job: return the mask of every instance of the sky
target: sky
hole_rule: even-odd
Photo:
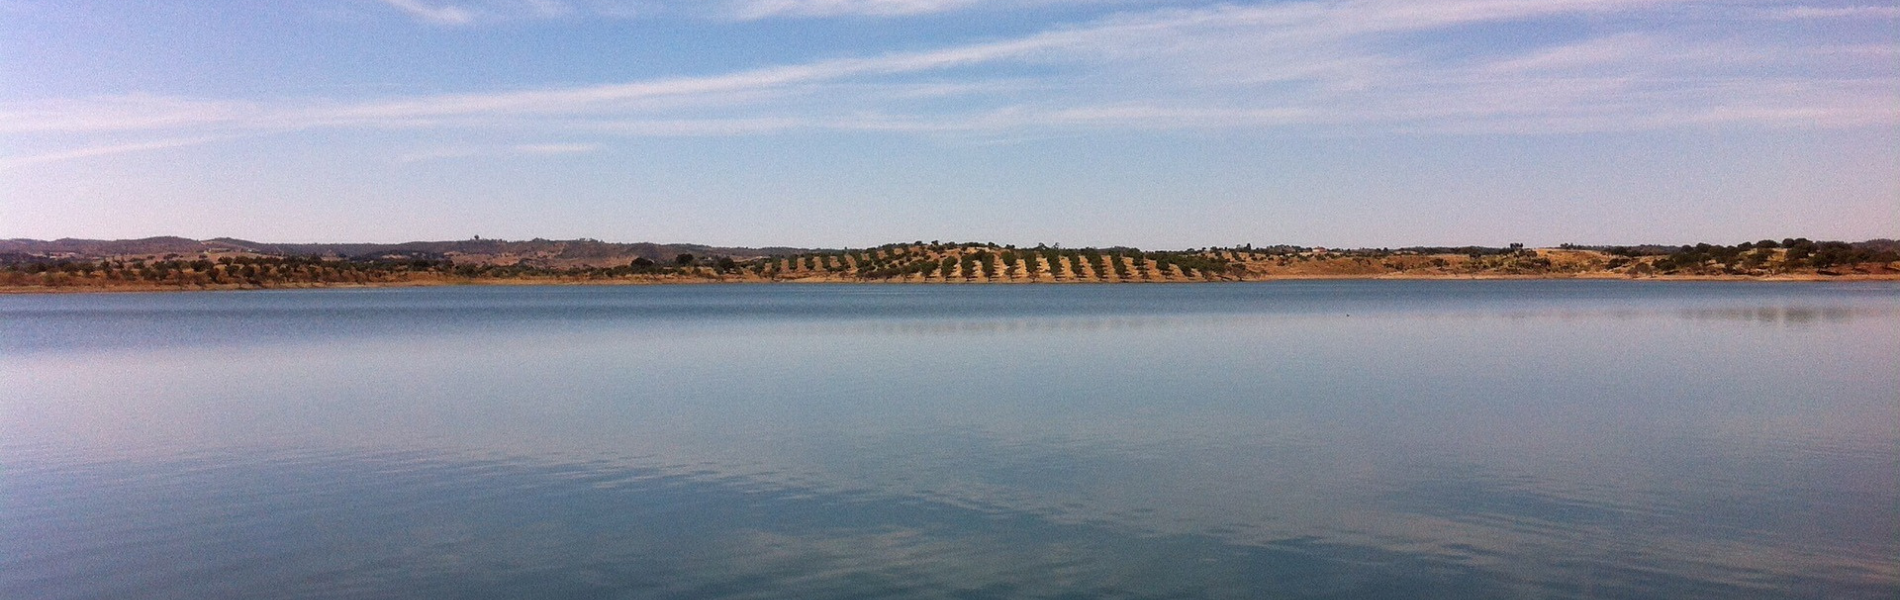
[[[1337,246],[1678,243],[1900,237],[1900,4],[1892,0],[1321,0],[1262,2],[1086,0],[0,0],[0,238],[230,237],[286,242],[568,238],[755,246],[854,247],[920,239],[1182,248],[1250,243]]]

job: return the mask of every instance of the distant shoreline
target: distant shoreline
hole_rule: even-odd
[[[919,286],[1004,285],[1125,285],[1259,283],[1311,281],[1569,281],[1799,283],[1849,282],[1900,282],[1900,273],[1823,275],[1807,273],[1763,276],[1721,275],[1660,275],[1633,277],[1615,274],[1521,275],[1488,274],[1466,275],[1398,274],[1376,275],[1306,275],[1205,280],[1151,281],[1049,281],[895,281],[834,278],[768,279],[748,277],[717,279],[690,277],[631,280],[472,279],[464,280],[447,279],[358,283],[302,283],[271,285],[228,284],[194,285],[132,284],[120,285],[0,286],[0,295],[53,294],[217,292],[284,290],[418,288],[447,287],[597,287],[701,285],[905,285]]]
[[[1841,281],[1900,281],[1900,242],[1880,240],[1852,243],[1788,239],[1721,245],[1528,248],[1516,243],[1505,247],[1334,249],[1294,246],[1238,247],[1153,251],[1124,247],[1093,248],[1019,247],[989,243],[911,242],[848,250],[748,249],[686,245],[614,244],[594,240],[506,242],[497,240],[380,245],[274,245],[232,240],[193,241],[176,237],[114,241],[64,240],[0,240],[0,293],[144,292],[419,287],[466,285],[568,286],[573,285],[828,284],[1108,284],[1368,280],[1596,280],[1814,282]]]

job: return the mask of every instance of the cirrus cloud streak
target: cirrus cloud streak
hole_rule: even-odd
[[[0,134],[41,138],[120,136],[96,148],[142,150],[162,140],[202,139],[327,128],[476,131],[533,139],[551,132],[605,136],[759,135],[801,131],[860,131],[939,136],[992,136],[1043,132],[1139,130],[1277,130],[1287,132],[1567,133],[1695,126],[1850,127],[1900,124],[1900,48],[1879,43],[1835,44],[1684,31],[1654,24],[1686,9],[1745,28],[1767,10],[1779,18],[1832,18],[1864,7],[1754,6],[1691,0],[1358,0],[1219,6],[1123,13],[1022,36],[926,50],[813,61],[712,74],[554,88],[355,100],[264,100],[123,96],[0,106]],[[1563,22],[1582,34],[1472,49],[1465,41],[1475,28],[1535,30]],[[476,13],[412,0],[384,0],[423,18],[448,24],[473,20]],[[59,149],[8,161],[16,166],[109,153]],[[948,7],[958,2],[919,0]]]

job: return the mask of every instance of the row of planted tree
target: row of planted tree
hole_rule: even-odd
[[[189,258],[169,255],[162,257],[114,259],[72,259],[8,260],[0,265],[0,285],[81,286],[104,286],[146,284],[193,286],[260,286],[286,284],[372,284],[410,281],[420,274],[452,273],[456,267],[447,260],[345,260],[308,256],[269,256],[203,257]]]
[[[1630,276],[1691,275],[1759,276],[1801,272],[1835,275],[1850,268],[1863,273],[1900,273],[1900,246],[1884,240],[1857,243],[1817,242],[1799,238],[1730,245],[1607,247],[1566,246],[1555,250],[1480,247],[1334,250],[1286,246],[1210,248],[1155,253],[1127,247],[1066,249],[1044,246],[1021,248],[991,244],[922,242],[747,259],[681,254],[668,261],[640,258],[609,265],[495,264],[445,256],[330,257],[249,255],[184,257],[176,255],[97,259],[0,254],[0,286],[105,287],[135,285],[250,287],[349,285],[464,281],[727,280],[751,281],[800,280],[928,282],[1139,282],[1232,280],[1286,274],[1348,276],[1381,274],[1551,276],[1592,272]]]
[[[862,280],[935,281],[1176,281],[1217,279],[1227,272],[1228,261],[1197,252],[1144,252],[1133,249],[1017,249],[984,244],[917,244],[837,252],[811,253],[745,260],[682,254],[667,262],[638,258],[616,266],[551,266],[520,263],[504,265],[457,262],[448,258],[350,258],[299,256],[151,257],[112,259],[0,257],[0,286],[62,286],[167,285],[194,286],[365,285],[433,280],[470,280],[755,279],[776,280],[821,277]]]
[[[1064,249],[1045,247],[1024,249],[988,244],[925,244],[921,243],[764,259],[743,264],[744,270],[760,277],[772,279],[803,278],[815,276],[869,280],[930,281],[1151,281],[1219,279],[1229,275],[1229,261],[1203,252],[1146,252],[1130,248],[1094,249]]]
[[[860,250],[806,254],[745,263],[742,268],[767,279],[820,277],[912,281],[1159,281],[1240,279],[1289,272],[1353,275],[1388,273],[1519,276],[1572,275],[1592,272],[1631,276],[1765,276],[1796,273],[1839,274],[1851,269],[1866,273],[1900,273],[1900,244],[1886,239],[1855,243],[1792,238],[1726,245],[1704,243],[1678,246],[1579,246],[1568,244],[1556,249],[1536,250],[1517,243],[1504,247],[1429,247],[1332,250],[1292,246],[1207,248],[1174,252],[1149,252],[1123,247],[1104,249],[1019,248],[989,244],[896,244]]]

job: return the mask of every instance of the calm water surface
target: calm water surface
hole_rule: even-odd
[[[1331,282],[1167,286],[719,286],[401,289],[0,297],[0,598],[1006,598],[1897,598],[1900,581],[1900,287],[1886,284],[1733,284],[1600,282]]]

